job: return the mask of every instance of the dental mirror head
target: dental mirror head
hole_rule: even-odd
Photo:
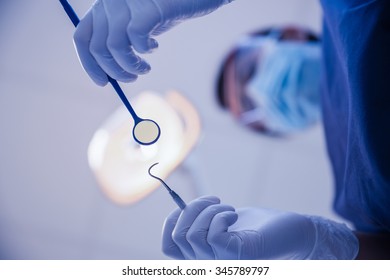
[[[159,139],[161,132],[159,125],[154,121],[149,119],[139,119],[135,124],[133,128],[133,137],[136,142],[141,145],[149,145],[153,144]]]

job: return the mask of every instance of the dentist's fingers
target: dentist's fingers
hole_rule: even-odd
[[[182,211],[180,208],[177,208],[167,217],[164,223],[163,229],[162,240],[162,249],[163,253],[169,257],[176,259],[184,259],[184,257],[180,249],[173,240],[172,237],[172,233],[176,225],[178,219]]]
[[[229,232],[228,228],[236,222],[238,218],[238,213],[230,211],[225,211],[214,216],[209,228],[209,233],[207,239],[208,242],[213,249],[216,259],[240,259],[242,252],[242,244],[248,241],[241,238],[239,234]]]
[[[92,10],[93,30],[91,39],[90,44],[90,51],[92,55],[95,59],[101,68],[111,77],[116,80],[124,82],[128,82],[135,81],[138,76],[126,71],[117,63],[108,49],[107,44],[107,39],[109,31],[108,26],[108,22],[103,4],[100,0],[93,5]]]
[[[126,0],[130,10],[132,18],[127,28],[127,33],[134,48],[137,52],[142,53],[149,53],[158,47],[157,41],[150,37],[154,29],[160,24],[161,20],[161,15],[159,9],[156,5],[154,1],[138,1]]]
[[[187,239],[187,233],[193,223],[200,213],[206,208],[211,205],[215,204],[219,204],[220,201],[217,197],[207,196],[196,199],[190,202],[183,210],[177,221],[176,225],[172,233],[172,238],[175,243],[180,249],[183,255],[187,259],[196,259],[195,253],[191,245]]]
[[[150,65],[145,61],[135,54],[132,48],[131,43],[127,35],[127,27],[131,21],[131,13],[125,1],[110,1],[104,0],[104,6],[108,22],[108,30],[107,45],[108,49],[115,60],[123,69],[130,73],[137,74],[144,74],[150,71]]]
[[[93,24],[92,13],[91,9],[80,22],[78,25],[74,34],[74,44],[76,48],[79,59],[84,69],[90,77],[96,84],[100,86],[104,86],[108,83],[108,79],[107,75],[104,71],[98,64],[92,55],[89,50],[89,45],[92,35]]]
[[[230,212],[235,211],[233,207],[229,205],[219,204],[214,204],[206,208],[200,213],[191,226],[187,233],[187,239],[193,249],[197,259],[216,259],[212,248],[208,242],[207,237],[209,233],[209,228],[212,221],[215,216],[220,213],[228,211]]]

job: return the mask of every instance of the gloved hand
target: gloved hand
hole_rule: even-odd
[[[355,259],[358,249],[358,241],[352,232],[344,225],[318,217],[305,216],[294,213],[267,209],[249,208],[235,209],[230,206],[221,204],[218,198],[209,196],[196,199],[187,205],[183,210],[177,209],[168,216],[164,224],[162,241],[163,245],[163,251],[167,256],[177,259]]]
[[[151,68],[148,63],[135,54],[134,50],[140,53],[150,52],[158,46],[157,41],[150,37],[162,33],[181,21],[186,19],[205,15],[215,10],[222,5],[229,3],[234,0],[97,0],[78,25],[74,35],[74,42],[82,65],[94,82],[103,87],[107,82],[106,73],[114,79],[125,82],[134,81],[139,74],[147,73]]]

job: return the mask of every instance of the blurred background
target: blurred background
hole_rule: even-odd
[[[164,219],[176,207],[162,186],[131,203],[117,204],[104,192],[88,162],[87,152],[93,135],[121,104],[114,91],[109,86],[102,88],[95,85],[82,70],[73,47],[72,37],[74,29],[58,1],[37,0],[33,1],[0,1],[0,152],[0,259],[166,259],[161,250],[161,231]],[[201,120],[201,131],[193,150],[177,163],[166,182],[187,201],[206,194],[219,196],[223,202],[239,207],[246,206],[267,207],[318,215],[340,220],[332,211],[332,179],[321,125],[288,138],[276,139],[263,136],[238,125],[231,115],[219,108],[216,101],[215,86],[218,69],[223,58],[242,34],[275,25],[299,24],[321,33],[321,10],[317,0],[276,0],[270,1],[238,0],[206,17],[191,20],[180,25],[158,38],[160,46],[157,52],[143,56],[152,64],[152,70],[148,75],[139,77],[136,83],[122,85],[129,99],[136,98],[143,91],[153,91],[162,94],[174,88],[193,104]],[[94,1],[69,1],[81,17]]]

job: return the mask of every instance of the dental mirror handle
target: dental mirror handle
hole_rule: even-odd
[[[125,95],[123,91],[116,80],[107,75],[109,81],[115,90],[125,106],[128,110],[132,116],[134,120],[134,125],[136,125],[142,120],[136,113],[128,100]]]

